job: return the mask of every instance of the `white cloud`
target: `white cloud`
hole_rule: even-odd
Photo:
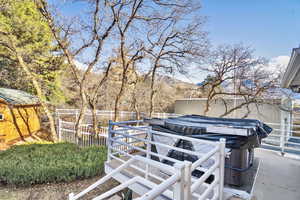
[[[83,70],[85,70],[87,67],[87,65],[77,60],[74,60],[74,62],[77,68]],[[65,60],[65,63],[68,64],[68,62],[69,61]]]
[[[267,71],[275,73],[284,72],[288,64],[290,57],[288,56],[281,55],[283,56],[279,56],[271,58],[269,64],[265,66],[265,68]]]
[[[87,67],[87,65],[77,60],[74,61],[74,62],[77,68],[80,69],[85,70]]]

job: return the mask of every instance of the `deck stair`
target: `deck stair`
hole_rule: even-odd
[[[139,176],[131,177],[129,175],[125,170],[130,167],[133,163],[137,161],[158,165],[164,169],[168,169],[168,165],[164,165],[159,162],[147,159],[137,155],[132,158],[128,160],[117,168],[113,170],[105,176],[93,184],[83,191],[75,195],[72,192],[69,196],[69,200],[75,200],[80,198],[89,192],[107,181],[112,177],[121,176],[126,177],[122,184],[119,185],[106,192],[95,198],[92,200],[100,200],[105,199],[126,188],[134,186],[134,188],[140,187],[139,191],[143,191],[143,196],[141,193],[141,197],[137,198],[137,200],[155,199],[166,200],[173,200],[172,193],[168,188],[170,186],[180,179],[180,174],[175,174],[166,180],[158,184],[155,183]],[[172,170],[170,166],[169,170]]]
[[[224,161],[225,141],[213,142],[209,142],[182,136],[173,135],[162,132],[153,131],[148,127],[142,127],[132,126],[133,123],[140,123],[140,121],[131,122],[110,122],[108,141],[108,158],[105,164],[105,176],[84,190],[77,194],[73,193],[69,194],[69,200],[75,200],[79,199],[89,192],[103,184],[107,181],[112,178],[118,181],[119,185],[92,199],[95,200],[100,200],[109,198],[127,187],[135,193],[134,200],[222,200],[223,196]],[[205,152],[197,152],[181,148],[177,148],[168,144],[153,140],[155,134],[167,138],[178,140],[185,140],[211,147]],[[184,153],[197,156],[199,159],[193,163],[186,161],[182,161],[166,156],[161,151],[156,152],[152,150],[153,145],[162,147],[166,149],[175,149]],[[205,173],[199,178],[192,177],[192,171],[201,169]],[[208,177],[214,175],[214,180],[209,184],[205,182]],[[211,165],[207,167],[201,166],[208,161],[212,161]],[[162,160],[167,160],[173,163],[172,165],[162,162]]]

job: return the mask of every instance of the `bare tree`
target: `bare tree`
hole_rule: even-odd
[[[278,87],[278,77],[271,76],[268,72],[264,70],[264,67],[267,63],[264,58],[256,58],[253,54],[254,51],[250,48],[242,45],[225,45],[219,47],[214,51],[211,54],[205,67],[201,67],[201,69],[207,71],[209,75],[200,88],[200,96],[207,98],[204,111],[204,115],[210,110],[211,104],[214,100],[218,99],[222,101],[225,109],[224,113],[219,117],[223,117],[228,115],[240,108],[245,107],[247,111],[243,118],[247,117],[250,113],[249,105],[261,103],[263,98],[271,95],[272,89]],[[227,100],[229,98],[241,98],[244,100],[240,103],[229,107]]]
[[[92,105],[93,111],[99,89],[103,84],[107,76],[107,75],[100,81],[91,93],[91,95],[88,95],[87,82],[88,77],[92,71],[96,68],[100,61],[103,61],[102,52],[105,44],[111,35],[116,24],[116,17],[111,17],[113,13],[108,13],[121,3],[117,2],[113,3],[103,2],[99,0],[89,1],[84,1],[91,6],[90,19],[88,23],[78,20],[75,21],[79,23],[70,22],[66,24],[62,20],[54,19],[47,4],[44,0],[37,0],[36,2],[40,11],[47,21],[59,46],[66,58],[74,77],[76,83],[79,88],[79,91],[81,103],[79,115],[76,121],[75,129],[78,136],[79,127],[83,120],[88,105]],[[84,61],[85,68],[81,74],[76,64],[76,63],[84,53],[92,51],[94,54]],[[110,68],[107,66],[106,74],[108,74]],[[95,123],[94,125],[95,130],[97,131]],[[75,45],[74,40],[77,40]],[[79,44],[78,40],[82,41]]]
[[[100,94],[99,93],[102,86],[103,86],[107,79],[108,78],[111,66],[112,66],[113,60],[111,60],[108,64],[104,73],[102,77],[98,83],[97,83],[93,89],[93,91],[89,94],[91,95],[87,94],[87,96],[88,102],[92,112],[92,119],[94,131],[97,134],[99,131],[98,127],[97,110],[97,106],[99,99]]]
[[[89,0],[81,0],[91,6],[90,10],[87,14],[89,20],[72,19],[72,23],[67,23],[68,20],[61,20],[56,13],[51,12],[44,0],[36,0],[38,6],[41,12],[47,21],[60,48],[62,53],[64,54],[73,74],[75,82],[79,89],[81,103],[79,116],[76,122],[76,131],[83,120],[83,116],[88,104],[93,111],[93,123],[96,132],[96,117],[95,112],[98,99],[104,95],[101,93],[110,75],[109,71],[115,66],[121,66],[122,72],[120,76],[121,80],[115,99],[113,108],[115,113],[115,120],[117,120],[121,102],[126,88],[130,85],[129,74],[131,68],[137,68],[138,73],[150,67],[147,74],[151,75],[151,114],[153,109],[154,88],[155,76],[159,70],[169,73],[176,71],[184,72],[184,67],[187,66],[191,57],[199,57],[206,43],[205,33],[201,29],[203,21],[196,13],[199,8],[199,2],[187,0],[177,1],[163,0],[165,1],[149,0],[111,1]],[[97,84],[89,88],[87,80],[89,76],[98,66],[104,68],[104,75]],[[84,63],[86,67],[79,72],[76,62],[86,55],[87,52],[94,52],[94,56],[88,56],[89,59],[85,59]],[[104,67],[102,63],[110,63],[108,66]]]
[[[178,72],[181,73],[186,73],[193,60],[199,60],[204,56],[208,45],[206,34],[202,29],[203,28],[204,18],[196,14],[200,9],[200,5],[192,2],[194,1],[187,2],[182,0],[181,4],[176,4],[168,16],[160,16],[160,20],[152,23],[147,34],[147,42],[148,46],[145,50],[151,66],[148,73],[151,78],[150,86],[149,109],[149,116],[152,115],[154,107],[154,96],[156,92],[154,85],[157,73],[162,72],[170,74]],[[185,8],[183,9],[177,9],[179,8]]]

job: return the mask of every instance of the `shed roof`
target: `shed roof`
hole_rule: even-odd
[[[35,96],[28,93],[20,90],[4,88],[0,88],[0,100],[2,100],[8,104],[15,105],[35,105],[39,104],[39,99]]]

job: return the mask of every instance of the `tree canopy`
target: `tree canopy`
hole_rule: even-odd
[[[14,51],[11,47],[11,43],[13,42],[19,54],[23,57],[24,61],[28,66],[31,72],[41,84],[47,98],[46,100],[50,100],[53,102],[64,100],[63,94],[60,89],[60,71],[62,67],[63,60],[62,57],[55,55],[56,48],[53,42],[53,37],[47,24],[37,9],[34,1],[28,0],[21,1],[17,0],[5,1],[7,0],[0,0],[0,6],[1,10],[0,15],[0,67],[1,80],[0,81],[0,87],[5,87],[19,89],[35,94],[36,92],[28,76],[17,66],[19,65]]]

